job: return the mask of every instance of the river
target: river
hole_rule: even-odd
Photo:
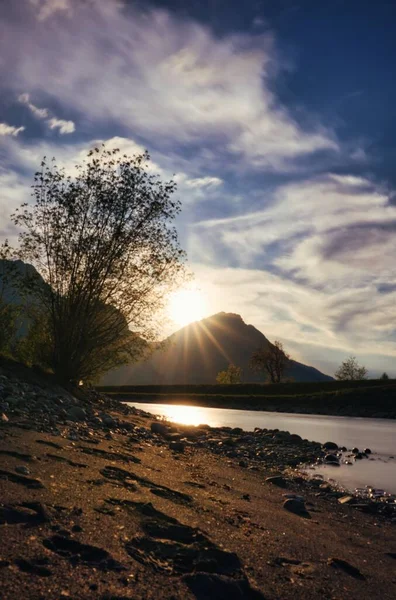
[[[325,479],[334,480],[350,491],[368,485],[396,494],[396,424],[396,420],[297,414],[214,408],[166,404],[140,403],[134,402],[128,404],[154,414],[162,416],[171,421],[194,425],[205,424],[215,427],[227,426],[232,427],[240,427],[247,431],[252,431],[256,427],[282,430],[297,434],[306,439],[324,443],[329,440],[348,448],[357,447],[362,450],[369,447],[372,451],[370,458],[357,461],[351,466],[332,467],[323,465],[315,469],[315,473],[323,475]]]

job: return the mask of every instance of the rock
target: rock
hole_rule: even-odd
[[[283,505],[284,509],[297,515],[302,517],[309,518],[310,516],[305,506],[305,502],[295,498],[290,498],[285,501]]]
[[[165,436],[166,440],[170,442],[175,441],[179,441],[182,437],[183,436],[179,433],[174,432],[170,433],[166,433]]]
[[[161,435],[167,435],[169,431],[169,429],[167,425],[158,421],[156,421],[151,423],[150,428],[152,432]]]
[[[282,476],[278,475],[280,476],[275,476],[267,477],[265,481],[272,484],[283,488],[287,487],[287,483],[286,479]]]
[[[340,504],[348,504],[354,501],[354,497],[353,496],[345,495],[347,496],[343,496],[337,499]]]
[[[352,448],[352,453],[355,454],[359,453],[359,449],[357,447],[353,447],[355,448]]]
[[[365,450],[364,448],[364,453],[367,454],[371,454],[372,452],[370,448],[366,448]]]
[[[18,405],[20,403],[21,399],[20,397],[12,396],[8,396],[6,399],[6,401],[9,405],[14,406]]]
[[[239,466],[243,468],[247,468],[248,466],[248,462],[246,460],[242,459],[243,460],[240,460],[238,464],[239,464]]]
[[[7,414],[2,413],[1,416],[1,420],[3,423],[7,423],[9,420],[7,416],[5,415]]]
[[[185,446],[185,445],[183,442],[179,441],[172,441],[169,445],[170,450],[172,450],[176,452],[184,452]]]
[[[103,413],[101,416],[102,421],[104,426],[109,428],[113,428],[117,427],[117,421],[111,416],[107,414]]]
[[[236,427],[232,429],[231,433],[234,434],[239,435],[243,434],[243,429],[238,427]]]
[[[237,578],[221,574],[213,573],[197,572],[197,573],[185,575],[183,578],[188,587],[191,591],[195,598],[202,600],[206,599],[227,600],[264,600],[264,596],[258,591],[251,587],[246,576]]]
[[[337,466],[339,466],[339,459],[333,454],[327,454],[324,458],[324,462],[327,464]]]
[[[289,437],[289,442],[294,443],[295,443],[299,444],[303,442],[303,441],[302,437],[297,434],[291,434]]]
[[[336,558],[328,558],[328,565],[334,568],[340,569],[344,571],[349,575],[357,579],[364,580],[365,578],[358,568],[355,567],[346,561],[342,559]]]
[[[23,466],[19,466],[15,467],[15,471],[18,473],[25,475],[30,475],[30,471],[29,470],[26,466],[22,465]]]
[[[336,443],[332,442],[325,442],[327,443],[323,444],[323,448],[327,450],[338,450],[338,445]]]
[[[68,420],[77,421],[85,421],[86,417],[86,413],[85,410],[78,406],[72,406],[67,412],[67,418]]]
[[[304,497],[296,494],[294,493],[286,493],[288,494],[283,494],[283,497],[287,499],[294,499],[300,502],[303,502],[304,504]]]

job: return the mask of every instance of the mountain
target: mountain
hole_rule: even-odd
[[[162,348],[155,350],[148,360],[116,369],[106,374],[101,381],[101,385],[165,384],[206,384],[215,383],[218,372],[227,369],[229,362],[242,367],[244,382],[254,382],[263,381],[263,376],[252,371],[249,367],[250,358],[254,350],[271,342],[255,327],[244,322],[240,315],[222,312],[186,326],[167,338]],[[296,381],[329,381],[333,379],[314,368],[292,360],[286,375]]]

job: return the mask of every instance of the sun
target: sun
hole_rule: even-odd
[[[168,307],[169,315],[172,320],[176,325],[183,326],[187,325],[192,322],[200,320],[205,317],[206,309],[206,301],[201,291],[196,289],[184,289],[173,293],[170,298]]]

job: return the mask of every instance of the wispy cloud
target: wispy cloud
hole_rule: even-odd
[[[18,101],[23,104],[25,104],[36,118],[41,119],[45,119],[46,123],[50,129],[58,129],[60,134],[67,134],[75,132],[75,125],[73,121],[69,120],[65,120],[59,119],[55,117],[50,117],[50,113],[49,109],[45,108],[40,108],[38,107],[30,101],[30,97],[28,93],[23,93],[18,96]]]
[[[48,120],[48,124],[50,129],[58,129],[61,134],[66,134],[73,133],[75,130],[75,126],[74,122],[69,120],[69,121],[64,120],[55,118],[52,118]]]
[[[16,202],[26,200],[31,179],[44,154],[53,157],[72,174],[90,146],[106,141],[108,148],[118,147],[127,154],[141,153],[146,145],[153,154],[152,172],[167,180],[174,175],[184,210],[177,224],[198,280],[210,296],[211,309],[237,311],[271,338],[281,338],[296,357],[326,369],[351,351],[369,358],[375,368],[384,360],[383,371],[395,360],[396,272],[393,265],[396,252],[396,202],[390,202],[387,188],[366,178],[347,173],[346,158],[354,169],[370,162],[365,143],[341,144],[331,124],[320,121],[317,115],[295,112],[280,101],[275,92],[283,67],[273,32],[257,21],[254,33],[217,35],[206,25],[148,6],[141,12],[135,3],[99,0],[21,0],[25,9],[15,18],[0,20],[0,75],[7,91],[25,105],[32,116],[60,135],[47,135],[40,140],[17,137],[24,128],[0,123],[1,229],[5,233],[7,215]],[[75,122],[58,116],[80,116],[84,126],[77,132]],[[15,10],[12,0],[4,1]]]
[[[272,81],[281,67],[270,32],[260,35],[229,35],[218,39],[209,28],[191,21],[178,19],[167,12],[153,9],[140,12],[132,6],[124,7],[115,2],[86,2],[73,4],[74,9],[68,18],[58,19],[51,13],[47,15],[45,23],[38,22],[27,40],[24,28],[9,27],[3,31],[3,54],[12,53],[17,75],[12,80],[23,89],[45,89],[48,95],[99,122],[111,120],[145,139],[155,138],[157,143],[169,147],[175,143],[190,144],[208,143],[234,159],[243,159],[249,166],[279,170],[289,168],[293,160],[318,152],[336,152],[339,147],[334,132],[320,124],[309,129],[302,127],[277,100],[272,91]],[[46,2],[43,6],[59,7],[57,3]]]
[[[35,10],[37,19],[40,21],[44,21],[58,12],[64,13],[68,15],[72,14],[72,4],[71,0],[29,0],[29,2]]]
[[[49,116],[49,112],[47,108],[40,108],[34,105],[34,104],[30,102],[30,98],[28,93],[23,93],[18,96],[18,101],[21,103],[26,105],[30,110],[33,114],[35,116],[40,119],[44,119],[48,117]]]
[[[8,124],[3,122],[4,123],[0,123],[0,136],[6,136],[10,135],[15,137],[19,135],[20,132],[24,131],[25,128],[23,126],[17,127]]]

